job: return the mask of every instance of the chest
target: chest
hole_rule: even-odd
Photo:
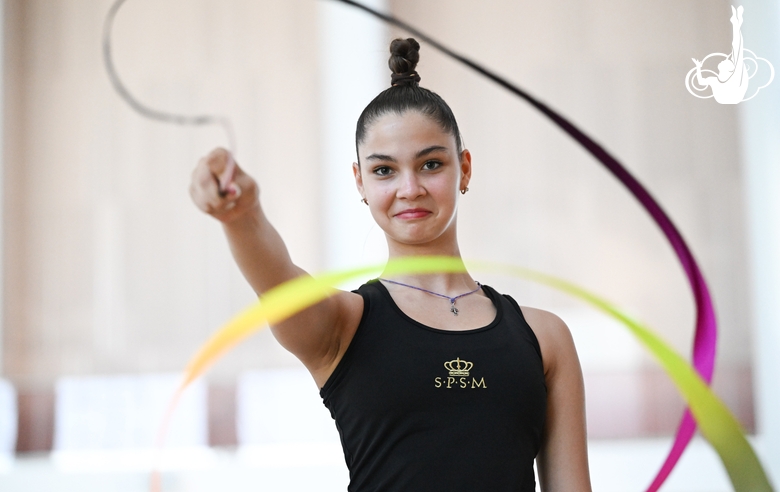
[[[358,350],[350,363],[349,378],[351,390],[359,400],[358,405],[364,415],[378,415],[384,418],[407,415],[411,413],[429,414],[433,419],[445,412],[516,415],[544,402],[547,397],[541,360],[524,330],[508,323],[500,323],[485,330],[473,332],[439,332],[427,331],[400,321],[393,323],[390,315],[376,326],[368,328],[376,331],[359,342]]]
[[[400,288],[396,288],[389,291],[396,306],[408,317],[425,326],[443,330],[460,331],[471,330],[489,325],[495,318],[497,313],[496,308],[490,298],[482,293],[472,295],[458,299],[453,303],[448,299],[434,297],[422,292]]]
[[[380,490],[378,483],[405,484],[400,490],[526,490],[516,484],[528,482],[533,490],[533,460],[538,451],[544,426],[547,393],[542,363],[535,337],[519,313],[500,296],[492,295],[496,311],[495,319],[483,328],[463,331],[439,330],[427,327],[407,316],[385,297],[369,297],[366,303],[369,307],[344,358],[322,391],[325,405],[330,409],[340,433],[355,490]],[[502,486],[485,485],[485,476],[507,480]],[[441,470],[452,470],[446,476],[441,476]],[[478,477],[478,483],[463,482]]]

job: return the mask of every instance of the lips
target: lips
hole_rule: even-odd
[[[405,219],[414,219],[426,217],[432,213],[429,210],[421,208],[414,208],[412,209],[407,209],[402,211],[395,215],[396,218]]]

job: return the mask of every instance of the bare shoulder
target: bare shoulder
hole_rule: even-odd
[[[323,386],[338,365],[351,342],[356,332],[363,314],[364,302],[361,295],[347,291],[341,291],[329,299],[335,314],[332,332],[333,336],[324,353],[314,361],[304,361],[319,387]]]
[[[530,307],[522,306],[521,309],[526,320],[536,336],[539,342],[546,372],[552,367],[563,357],[567,358],[573,354],[576,355],[576,351],[570,330],[563,320],[559,317],[551,312],[540,309]]]

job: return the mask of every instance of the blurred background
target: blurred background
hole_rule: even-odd
[[[188,198],[189,177],[199,157],[228,142],[219,127],[184,128],[143,119],[114,94],[102,64],[101,37],[109,0],[2,0],[2,9],[2,188],[2,293],[0,300],[0,489],[11,491],[147,491],[150,450],[163,410],[191,354],[228,318],[255,299],[233,262],[217,222],[199,212]],[[662,204],[689,243],[710,285],[720,325],[714,388],[744,426],[776,484],[780,483],[780,260],[780,81],[776,81],[752,100],[733,106],[695,98],[685,90],[684,78],[696,58],[731,49],[730,3],[724,0],[661,1],[372,0],[365,3],[394,14],[512,80],[572,120],[623,162]],[[381,261],[386,255],[383,237],[353,186],[354,126],[362,107],[389,84],[387,45],[401,33],[336,2],[321,0],[128,0],[115,19],[113,41],[116,68],[132,93],[151,107],[177,113],[207,113],[228,116],[237,134],[237,162],[260,182],[263,207],[286,241],[295,262],[312,273]],[[521,265],[569,279],[607,298],[650,326],[687,358],[691,351],[695,312],[683,271],[659,230],[621,186],[595,160],[528,105],[423,44],[419,69],[423,85],[439,93],[453,108],[475,165],[470,191],[460,202],[459,231],[463,256]],[[335,428],[308,374],[264,330],[232,351],[184,396],[162,460],[164,490],[345,490],[348,479]],[[668,378],[623,328],[585,306],[548,289],[511,278],[475,272],[475,277],[529,305],[553,310],[567,322],[575,337],[584,372],[594,490],[639,490],[647,486],[665,457],[684,406]],[[744,1],[744,45],[780,69],[780,1]],[[707,443],[697,438],[664,490],[731,490],[725,472]]]

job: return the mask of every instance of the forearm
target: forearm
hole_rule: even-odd
[[[737,33],[737,38],[733,42],[733,53],[735,68],[736,69],[742,65],[743,61],[743,49],[742,45],[743,41],[741,33]]]
[[[239,268],[250,285],[259,296],[280,284],[306,273],[293,264],[284,241],[263,213],[259,199],[260,193],[256,182],[233,161],[232,178],[219,186],[219,179],[230,167],[230,155],[225,149],[216,149],[200,161],[193,172],[190,193],[197,207],[221,222],[233,256]],[[316,376],[317,369],[324,367],[327,361],[333,359],[333,351],[339,347],[338,336],[340,332],[337,322],[340,317],[340,304],[328,299],[300,312],[292,317],[274,322],[272,328],[273,333],[282,345],[304,362]]]
[[[708,85],[707,81],[702,77],[701,71],[701,67],[697,65],[696,75],[696,79],[699,85],[704,86]]]
[[[239,268],[253,289],[259,295],[279,284],[303,274],[303,270],[293,264],[286,246],[279,234],[268,220],[263,212],[258,201],[254,206],[243,214],[232,221],[223,223],[223,228],[229,244],[231,252]]]

